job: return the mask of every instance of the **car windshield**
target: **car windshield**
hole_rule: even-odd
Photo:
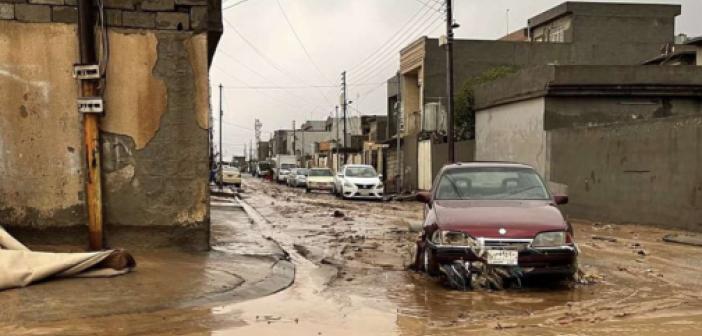
[[[266,170],[270,168],[270,164],[266,164],[268,163],[264,164],[259,164],[259,169],[262,170]]]
[[[281,164],[281,169],[285,169],[287,170],[291,169],[296,168],[296,165],[294,164]]]
[[[331,170],[327,169],[313,169],[309,171],[309,176],[318,177],[329,177],[333,176],[333,174]]]
[[[377,177],[377,174],[375,170],[371,167],[347,167],[345,171],[345,175],[348,177],[357,177],[368,178]]]
[[[437,186],[436,199],[441,200],[542,200],[549,199],[549,194],[538,174],[533,169],[517,167],[481,167],[479,168],[459,168],[446,171],[441,177]]]
[[[300,175],[307,176],[308,174],[308,169],[297,169],[296,171],[296,175]]]

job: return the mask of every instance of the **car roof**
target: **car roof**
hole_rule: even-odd
[[[369,167],[373,168],[372,167],[371,165],[359,164],[349,164],[344,166],[345,167],[349,168],[349,167],[353,168],[358,167]]]
[[[481,167],[494,167],[498,168],[502,167],[521,168],[526,168],[535,169],[531,166],[526,164],[514,162],[500,161],[473,161],[469,162],[457,162],[452,164],[448,164],[443,167],[444,170],[460,168]]]

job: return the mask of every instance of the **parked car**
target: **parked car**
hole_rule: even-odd
[[[241,173],[238,167],[233,167],[224,165],[219,171],[217,182],[226,185],[233,185],[237,187],[241,187]]]
[[[304,168],[293,168],[287,176],[287,185],[293,187],[301,187],[306,185],[308,169]]]
[[[273,178],[276,182],[281,183],[286,183],[287,179],[287,175],[289,174],[291,169],[297,168],[297,161],[295,155],[279,155],[281,154],[275,156],[272,161],[273,165]]]
[[[335,192],[339,197],[348,198],[383,199],[384,187],[381,180],[382,176],[378,175],[374,168],[369,165],[345,165],[337,175],[335,181]]]
[[[465,282],[471,282],[471,274],[484,271],[486,266],[505,267],[510,276],[519,277],[535,275],[545,275],[570,278],[577,270],[576,261],[578,253],[574,240],[572,228],[557,206],[568,203],[568,196],[552,196],[539,174],[530,166],[522,164],[477,162],[446,165],[440,171],[431,191],[417,193],[417,199],[425,204],[425,219],[417,245],[415,265],[431,275],[437,275],[441,273],[463,272]],[[511,269],[519,272],[510,273]]]
[[[258,162],[255,166],[254,176],[263,178],[271,175],[271,163],[269,162]]]
[[[314,190],[323,191],[321,190],[330,191],[334,191],[334,182],[335,178],[332,170],[328,168],[310,168],[307,178],[306,187],[306,193]]]

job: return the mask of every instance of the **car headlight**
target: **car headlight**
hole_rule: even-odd
[[[378,189],[383,188],[384,186],[384,184],[382,182],[376,185],[377,190]]]
[[[532,247],[545,247],[562,246],[566,244],[566,232],[547,232],[539,233],[532,242]]]
[[[347,181],[345,181],[344,184],[345,187],[352,188],[356,186],[351,183]]]
[[[476,246],[477,242],[471,236],[467,234],[462,232],[452,231],[444,231],[440,230],[435,232],[432,240],[436,244],[454,246]]]

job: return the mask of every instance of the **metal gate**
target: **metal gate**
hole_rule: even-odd
[[[418,146],[418,189],[423,190],[430,190],[432,186],[432,167],[431,140],[425,140],[423,141],[419,141]]]

